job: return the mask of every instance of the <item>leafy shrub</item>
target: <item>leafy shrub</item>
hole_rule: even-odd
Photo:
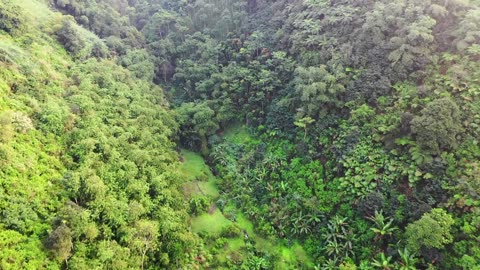
[[[13,5],[11,0],[5,0],[0,3],[0,29],[12,35],[14,35],[22,33],[25,27],[25,18],[21,11],[19,7],[15,5]]]
[[[425,214],[418,220],[408,225],[406,229],[407,246],[411,251],[418,252],[423,247],[440,249],[444,247],[444,245],[452,242],[453,238],[450,232],[451,227],[454,222],[452,216],[442,209],[436,208]]]
[[[241,235],[242,231],[240,227],[236,224],[230,224],[222,229],[221,235],[222,237],[231,238],[239,237]]]
[[[197,197],[190,199],[189,206],[190,204],[190,213],[197,215],[203,213],[207,211],[210,205],[210,202],[208,198],[204,196],[200,197]]]
[[[61,27],[57,33],[57,37],[59,42],[64,46],[66,50],[75,55],[79,54],[86,45],[86,41],[84,37],[82,37],[75,24],[71,19],[64,19]]]
[[[455,149],[458,144],[457,136],[462,131],[461,122],[461,113],[457,104],[451,98],[442,98],[429,103],[422,111],[420,116],[416,116],[411,122],[413,132],[416,136],[416,140],[421,146],[423,148],[430,151],[434,154],[439,154],[441,150],[446,150]]]
[[[64,130],[66,121],[68,116],[67,110],[59,104],[52,101],[47,104],[39,114],[38,117],[39,122],[39,126],[43,131],[55,134],[56,135],[61,135]]]

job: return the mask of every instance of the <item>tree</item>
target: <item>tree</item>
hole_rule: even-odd
[[[341,107],[341,94],[345,91],[345,87],[342,83],[342,79],[346,76],[344,74],[331,72],[326,65],[322,65],[319,67],[298,67],[296,71],[295,85],[296,91],[300,104],[299,113],[301,117],[305,116],[309,116],[316,119],[320,113],[324,114],[330,109]]]
[[[295,121],[294,123],[295,125],[304,129],[304,142],[306,139],[307,133],[307,129],[308,125],[309,125],[315,122],[315,119],[312,118],[307,116]]]
[[[126,55],[122,56],[120,60],[120,64],[125,67],[132,72],[134,76],[140,79],[147,81],[153,81],[155,68],[153,61],[149,53],[145,50],[129,50]]]
[[[410,24],[399,30],[399,34],[397,36],[390,38],[390,47],[394,49],[389,53],[388,58],[392,63],[393,66],[400,66],[400,70],[405,69],[409,71],[412,71],[420,66],[422,66],[424,61],[428,60],[431,54],[431,45],[434,41],[434,37],[432,31],[433,27],[436,25],[436,21],[432,18],[427,16],[422,16]]]
[[[433,101],[426,106],[421,112],[421,116],[417,116],[411,121],[412,131],[416,136],[416,140],[420,145],[423,148],[434,154],[438,154],[443,150],[447,150],[454,149],[458,145],[456,136],[462,131],[461,120],[461,113],[457,104],[451,98],[442,98]]]
[[[159,235],[159,226],[156,222],[148,220],[140,220],[135,222],[134,231],[132,239],[129,240],[130,244],[134,249],[140,253],[141,257],[141,269],[143,270],[146,258],[147,252],[154,250],[157,246],[157,239]]]
[[[418,253],[422,247],[442,249],[445,244],[450,244],[453,240],[450,230],[454,222],[452,216],[442,209],[436,208],[424,214],[420,219],[408,225],[405,234],[408,249]]]
[[[85,46],[87,42],[82,34],[79,32],[78,27],[75,23],[71,18],[63,19],[62,25],[57,34],[58,41],[64,46],[66,50],[74,55],[78,55]]]
[[[219,126],[215,119],[215,113],[205,102],[197,104],[193,103],[183,103],[177,110],[177,118],[182,131],[182,139],[185,144],[193,146],[196,145],[194,141],[199,140],[200,142],[199,149],[206,155],[208,151],[207,144],[207,137],[215,133]]]
[[[52,253],[56,259],[60,262],[64,261],[66,262],[71,255],[71,251],[73,246],[72,241],[72,234],[70,229],[67,225],[62,222],[62,223],[51,232],[46,242],[46,246]]]
[[[469,10],[463,19],[460,21],[458,29],[454,33],[456,38],[454,42],[456,47],[459,51],[463,51],[471,45],[480,43],[480,32],[479,34],[480,26],[480,8],[477,8]]]
[[[348,257],[348,256],[353,254],[353,246],[354,236],[347,222],[347,218],[342,218],[336,215],[329,222],[327,226],[327,231],[325,235],[325,249],[328,255],[336,259]]]

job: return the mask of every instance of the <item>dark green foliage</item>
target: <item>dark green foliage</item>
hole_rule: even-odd
[[[19,0],[0,3],[0,218],[0,268],[5,269],[337,269],[475,269],[479,267],[480,159],[480,39],[480,1],[406,0],[393,1],[213,0],[178,1],[164,0],[51,0],[51,11],[42,0]],[[202,195],[194,196],[187,170],[179,169],[175,144],[201,152],[215,175],[199,174],[192,178]],[[208,226],[220,216],[215,232],[195,234],[195,219],[206,217]],[[219,190],[211,185],[216,176]]]
[[[102,38],[105,38],[113,36],[121,38],[123,44],[128,47],[138,47],[143,43],[142,38],[139,32],[136,28],[129,24],[128,11],[129,13],[129,5],[126,0],[101,2],[90,0],[85,1],[71,0],[52,0],[54,7],[74,17],[77,23],[90,30]],[[120,49],[115,52],[121,53]]]
[[[63,18],[62,24],[60,28],[56,34],[58,41],[63,44],[64,48],[72,54],[76,58],[84,60],[90,57],[102,58],[106,58],[110,56],[110,52],[104,42],[97,37],[93,35],[89,32],[77,25],[70,17],[65,17],[67,18]]]
[[[57,34],[59,42],[64,45],[65,49],[75,55],[79,54],[82,49],[86,46],[86,40],[82,36],[78,30],[77,25],[69,19],[65,19],[62,23],[61,27]]]
[[[300,114],[317,118],[321,112],[322,116],[329,110],[341,107],[340,102],[341,98],[340,97],[345,90],[345,86],[341,82],[345,75],[337,72],[329,72],[326,66],[322,66],[318,67],[310,67],[306,68],[300,67],[296,70],[296,90],[301,104]]]
[[[208,211],[210,204],[209,199],[206,197],[196,197],[189,200],[191,201],[189,203],[190,207],[190,213],[193,215],[198,215]]]
[[[52,231],[46,241],[46,247],[51,250],[55,258],[60,262],[66,261],[71,255],[71,251],[73,246],[72,241],[72,234],[70,228],[64,224],[61,224]]]
[[[358,208],[360,212],[364,214],[365,216],[369,216],[376,212],[381,210],[385,204],[385,198],[383,194],[375,191],[368,194],[363,198],[359,204]]]
[[[200,150],[206,154],[207,148],[207,137],[213,134],[219,127],[215,119],[215,112],[205,103],[198,104],[190,103],[185,103],[177,109],[177,119],[182,131],[182,140],[183,144],[191,148]]]
[[[13,1],[9,0],[5,0],[0,5],[0,30],[4,31],[12,35],[20,34],[24,31],[27,26],[26,23],[27,21],[24,14],[21,11],[20,7],[16,6]]]
[[[462,132],[460,109],[457,104],[449,98],[441,98],[430,103],[421,111],[421,115],[414,117],[411,123],[412,127],[412,132],[416,135],[416,139],[420,146],[435,154],[439,154],[441,150],[445,150],[454,149],[459,143],[459,138],[456,137]]]
[[[221,233],[222,237],[233,238],[240,236],[242,232],[240,228],[235,223],[224,228]]]

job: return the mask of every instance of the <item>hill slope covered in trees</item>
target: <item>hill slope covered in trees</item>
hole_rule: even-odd
[[[332,1],[328,0],[180,0],[4,0],[0,4],[0,269],[480,269],[480,145],[480,2],[475,0]],[[178,147],[200,152],[214,174],[210,173],[201,158]]]

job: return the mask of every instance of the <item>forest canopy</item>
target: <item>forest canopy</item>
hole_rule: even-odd
[[[0,4],[0,269],[474,269],[480,269],[480,49],[480,0],[339,0],[3,0]]]

